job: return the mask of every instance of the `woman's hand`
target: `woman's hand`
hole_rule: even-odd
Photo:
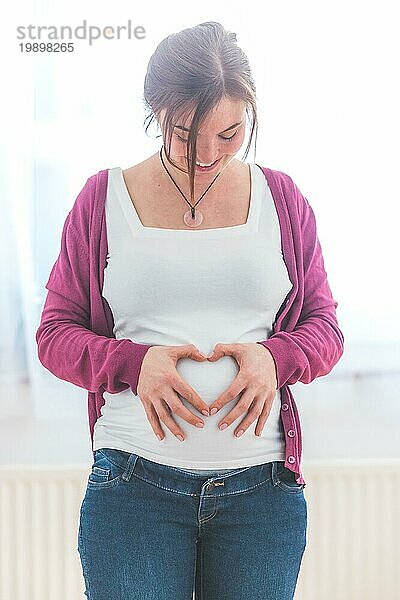
[[[178,396],[177,392],[198,410],[207,416],[209,415],[208,405],[203,401],[197,393],[180,375],[176,369],[176,364],[179,359],[188,358],[201,362],[207,360],[193,344],[178,346],[153,346],[146,352],[141,366],[137,388],[137,392],[146,412],[147,417],[155,434],[161,440],[165,437],[161,425],[162,421],[176,437],[181,436],[183,441],[185,436],[182,430],[171,416],[175,413],[192,425],[203,427],[205,422],[187,409]]]
[[[219,409],[232,400],[243,391],[243,394],[235,406],[221,421],[218,425],[220,429],[223,422],[228,426],[242,414],[246,415],[237,427],[234,432],[237,437],[246,431],[249,426],[257,419],[255,434],[260,436],[271,409],[277,389],[277,379],[275,363],[270,351],[262,345],[254,343],[220,344],[215,345],[213,354],[208,357],[209,362],[213,362],[224,356],[233,356],[239,365],[239,372],[230,386],[210,406],[210,415],[215,413],[212,409]]]

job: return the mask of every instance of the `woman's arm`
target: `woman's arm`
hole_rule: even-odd
[[[67,298],[49,289],[42,313],[40,325],[36,333],[36,337],[39,359],[43,366],[60,379],[67,381],[92,392],[96,392],[100,389],[109,393],[117,393],[130,387],[136,395],[140,370],[144,357],[150,345],[135,343],[128,339],[119,340],[96,334],[85,326],[84,318],[81,309]]]
[[[258,342],[270,351],[274,360],[277,374],[277,390],[285,384],[290,385],[299,381],[303,383],[309,383],[316,378],[328,374],[340,358],[344,350],[344,336],[339,327],[336,315],[336,310],[338,303],[333,297],[327,278],[321,247],[318,237],[314,212],[307,199],[303,197],[295,184],[295,190],[301,197],[301,221],[302,261],[297,261],[298,268],[303,268],[304,274],[304,301],[298,322],[292,332],[281,331],[274,333],[266,340]]]
[[[53,266],[46,287],[48,291],[36,336],[39,359],[43,366],[59,378],[70,382],[91,392],[104,391],[111,393],[117,393],[130,387],[136,395],[140,369],[145,355],[151,345],[135,343],[128,339],[116,339],[94,333],[90,328],[90,286],[98,285],[97,281],[90,281],[88,219],[76,215],[83,215],[82,207],[88,207],[87,197],[93,192],[93,178],[90,178],[81,191],[72,210],[68,214],[63,227],[59,256]]]

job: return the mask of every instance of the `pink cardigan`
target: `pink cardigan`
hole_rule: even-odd
[[[105,215],[108,169],[104,169],[88,178],[66,218],[62,231],[60,252],[52,268],[46,287],[48,291],[36,336],[39,360],[45,368],[61,379],[88,390],[88,415],[93,457],[94,427],[104,401],[102,392],[117,393],[130,387],[136,395],[141,364],[150,345],[137,343],[127,339],[117,340],[113,333],[113,317],[110,307],[101,294],[108,250]],[[332,296],[326,273],[313,210],[289,175],[280,171],[262,168],[273,196],[280,224],[283,255],[293,287],[276,318],[272,335],[268,339],[257,342],[269,349],[275,361],[278,385],[281,390],[281,416],[286,441],[285,466],[294,472],[298,483],[306,484],[301,471],[302,450],[301,425],[295,401],[289,386],[299,381],[306,384],[330,372],[343,353],[344,336],[337,323],[336,310],[338,303]]]

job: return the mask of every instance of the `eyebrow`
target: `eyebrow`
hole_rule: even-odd
[[[242,121],[235,123],[227,128],[221,132],[219,133],[224,133],[234,128],[242,123]],[[189,132],[191,130],[181,125],[176,125],[175,128],[177,128],[181,130]]]

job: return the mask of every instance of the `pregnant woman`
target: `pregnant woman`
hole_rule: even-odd
[[[39,360],[56,376],[88,390],[88,411],[93,460],[80,513],[78,544],[87,597],[93,600],[190,600],[194,597],[203,600],[292,600],[306,543],[307,511],[301,465],[302,443],[299,415],[289,386],[297,382],[307,383],[330,372],[343,353],[343,336],[336,319],[336,304],[328,283],[313,210],[289,174],[245,161],[258,124],[255,86],[246,55],[236,44],[236,36],[216,22],[207,22],[170,35],[159,44],[149,62],[144,84],[144,98],[149,120],[159,125],[163,141],[157,153],[126,169],[117,166],[102,170],[87,179],[64,223],[60,252],[46,284],[48,292],[36,336]],[[250,135],[243,159],[237,159],[249,125]]]

